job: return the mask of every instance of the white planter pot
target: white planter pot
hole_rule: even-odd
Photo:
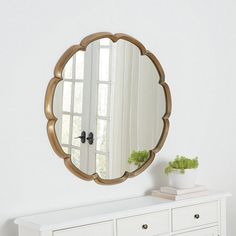
[[[192,188],[195,186],[196,182],[197,173],[197,169],[185,169],[185,172],[183,173],[179,172],[181,171],[177,169],[168,174],[169,178],[169,185],[176,188]]]

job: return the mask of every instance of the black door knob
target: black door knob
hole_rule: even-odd
[[[195,214],[194,217],[195,219],[199,219],[200,217],[200,215],[199,214]]]
[[[144,229],[148,229],[148,225],[147,224],[143,224],[145,225],[142,225],[143,230]]]
[[[89,144],[92,145],[93,144],[94,136],[92,132],[91,131],[88,135],[87,139]]]
[[[84,131],[82,131],[80,136],[74,138],[76,139],[80,138],[81,139],[81,143],[85,143],[86,139],[86,132]]]

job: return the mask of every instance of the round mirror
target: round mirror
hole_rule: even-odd
[[[135,39],[124,34],[97,33],[84,38],[79,45],[73,46],[66,51],[57,63],[54,73],[55,77],[50,81],[47,91],[45,103],[45,110],[48,121],[48,135],[54,151],[64,160],[67,167],[76,175],[87,180],[93,180],[102,184],[113,184],[121,182],[130,177],[138,175],[150,165],[156,154],[163,145],[168,131],[169,124],[168,120],[171,108],[171,101],[169,89],[164,80],[164,73],[160,64],[155,56],[145,49],[143,45]]]

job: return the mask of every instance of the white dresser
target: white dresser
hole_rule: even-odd
[[[181,236],[226,236],[226,198],[231,195],[227,193],[211,192],[209,196],[179,201],[172,201],[150,196],[139,197],[104,203],[84,206],[29,216],[16,219],[15,222],[19,227],[19,236],[111,236],[168,236],[172,235]]]

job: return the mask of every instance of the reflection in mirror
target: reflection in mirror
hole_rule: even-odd
[[[56,133],[59,141],[65,153],[71,154],[72,161],[75,166],[85,173],[90,175],[97,172],[104,179],[112,179],[121,177],[125,171],[132,172],[141,166],[146,160],[148,156],[148,151],[155,148],[163,130],[163,123],[162,118],[165,112],[165,104],[166,102],[163,87],[159,84],[159,74],[152,61],[146,56],[141,56],[139,48],[130,42],[123,40],[118,40],[115,44],[109,38],[104,38],[93,42],[88,45],[85,51],[78,51],[66,64],[63,71],[63,79],[56,88],[54,99],[54,114],[58,119],[56,125]]]

